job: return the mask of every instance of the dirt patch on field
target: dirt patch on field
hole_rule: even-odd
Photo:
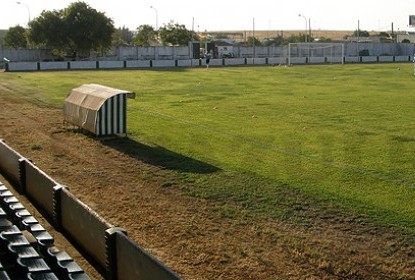
[[[224,203],[198,199],[187,196],[182,191],[186,184],[176,172],[153,161],[134,156],[116,147],[112,140],[100,140],[67,130],[62,123],[62,110],[15,100],[7,89],[0,87],[0,137],[19,152],[32,160],[43,170],[59,182],[69,187],[74,194],[112,224],[125,228],[131,238],[185,279],[415,279],[415,247],[409,238],[390,230],[368,223],[364,219],[327,209],[309,209],[310,211],[298,211],[298,220],[305,216],[311,223],[296,223],[290,220],[274,220],[245,217],[230,218],[217,210]],[[102,278],[64,241],[58,241],[62,248],[74,253],[77,260],[93,278]]]

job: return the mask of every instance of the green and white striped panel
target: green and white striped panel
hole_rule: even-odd
[[[122,134],[126,133],[126,100],[127,94],[118,94],[106,100],[99,110],[96,123],[96,135],[105,135]]]

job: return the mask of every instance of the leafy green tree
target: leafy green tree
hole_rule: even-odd
[[[319,42],[324,43],[332,42],[332,39],[331,38],[323,37],[325,36],[321,37],[318,39]]]
[[[4,42],[5,46],[17,49],[20,48],[26,48],[28,44],[27,43],[26,33],[26,29],[18,25],[17,26],[9,28],[4,37]]]
[[[147,47],[153,45],[157,44],[157,32],[152,26],[148,25],[142,25],[137,28],[137,33],[135,38],[134,39],[133,44],[137,46]]]
[[[297,35],[291,35],[286,39],[286,43],[284,44],[295,43],[305,42],[305,36],[304,34],[301,34]]]
[[[250,36],[250,37],[247,38],[246,46],[251,47],[255,45],[256,46],[260,46],[262,45],[260,41],[255,37]]]
[[[92,8],[83,2],[74,2],[63,10],[45,11],[37,18],[33,20],[29,23],[30,30],[29,35],[30,41],[39,46],[51,47],[60,50],[70,49],[73,52],[83,55],[87,55],[91,50],[99,52],[103,52],[107,50],[111,47],[113,33],[115,29],[112,20],[106,17],[104,13],[99,12]]]
[[[33,20],[29,24],[29,33],[28,35],[30,42],[37,46],[54,48],[59,49],[64,49],[69,47],[69,39],[67,27],[63,19],[62,11],[53,10],[55,11],[43,11],[39,17]]]
[[[276,46],[283,45],[285,42],[285,40],[283,36],[279,35],[279,36],[272,38],[271,38],[267,40],[262,44],[265,46]]]
[[[384,32],[380,32],[378,36],[380,37],[380,42],[383,43],[388,43],[393,42],[393,35],[388,34],[390,33]]]
[[[369,37],[370,35],[368,31],[362,30],[356,30],[353,32],[353,36],[356,37]]]
[[[134,39],[134,33],[124,26],[121,28],[116,28],[113,34],[112,45],[121,45],[125,44],[128,45],[132,44],[132,43]]]
[[[184,46],[188,44],[188,42],[192,40],[192,38],[196,38],[196,36],[195,32],[186,29],[184,25],[181,25],[172,21],[165,25],[159,29],[159,34],[161,39],[163,43],[163,45],[175,45]]]
[[[90,52],[92,50],[100,52],[104,52],[111,48],[112,38],[115,28],[111,19],[105,16],[105,14],[94,9],[84,2],[75,2],[63,11],[64,21],[67,28],[70,46],[72,50],[85,54]]]

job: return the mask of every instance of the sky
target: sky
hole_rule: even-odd
[[[374,31],[386,31],[391,30],[392,22],[395,31],[414,31],[415,28],[409,27],[409,15],[415,15],[415,0],[345,0],[341,1],[331,0],[297,0],[293,1],[263,0],[247,1],[223,0],[210,0],[204,1],[188,0],[84,0],[89,6],[105,14],[109,18],[113,19],[115,27],[126,27],[133,31],[140,25],[147,24],[160,27],[172,21],[179,24],[184,24],[186,28],[197,32],[231,30],[303,30],[310,22],[312,30],[356,30],[359,25],[361,30]],[[0,29],[6,29],[18,25],[26,27],[29,19],[33,19],[39,16],[44,9],[48,11],[63,9],[76,0],[23,0],[19,1],[7,0],[0,0]]]

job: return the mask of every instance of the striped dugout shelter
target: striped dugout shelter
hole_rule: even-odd
[[[65,100],[64,107],[64,121],[91,132],[99,136],[105,135],[122,134],[127,134],[126,105],[126,98],[135,98],[134,92],[108,87],[96,84],[84,84],[77,88],[72,89]]]

